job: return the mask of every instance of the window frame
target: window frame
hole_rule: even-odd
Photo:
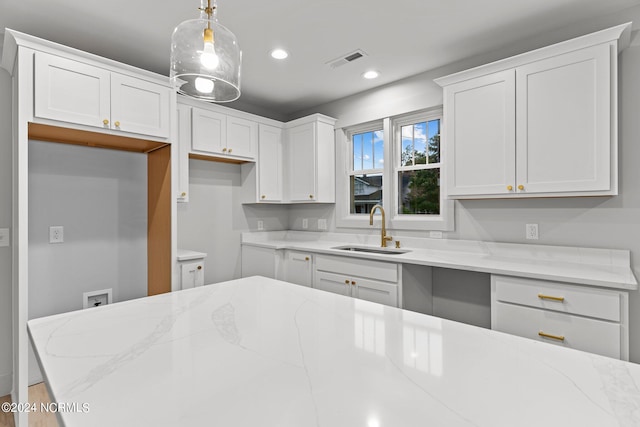
[[[351,214],[350,209],[350,177],[354,174],[353,167],[353,155],[352,138],[354,134],[378,130],[382,130],[384,142],[383,192],[382,204],[387,215],[387,228],[401,230],[434,231],[450,231],[454,229],[454,201],[446,199],[445,194],[446,183],[445,178],[443,152],[444,138],[441,137],[440,156],[440,215],[398,214],[398,169],[402,147],[402,139],[398,137],[402,125],[418,123],[439,118],[440,122],[441,135],[444,128],[443,110],[442,105],[438,107],[381,119],[343,128],[336,131],[336,173],[336,228],[370,228],[368,214]]]

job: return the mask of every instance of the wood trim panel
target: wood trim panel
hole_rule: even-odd
[[[67,128],[37,123],[28,123],[28,133],[29,139],[44,141],[86,146],[144,153],[148,153],[159,148],[166,146],[166,143],[111,134],[107,134],[76,129]]]
[[[148,295],[153,295],[170,292],[172,275],[171,232],[171,146],[167,145],[148,154],[148,236],[147,241],[148,263]]]
[[[231,158],[220,157],[205,155],[196,154],[190,153],[189,156],[190,159],[194,159],[208,161],[226,163],[237,164],[241,164],[248,163],[250,161]]]

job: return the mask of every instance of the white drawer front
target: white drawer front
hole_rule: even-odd
[[[621,355],[621,328],[619,324],[561,313],[497,302],[494,307],[496,311],[495,321],[492,329],[528,338],[620,359]],[[547,337],[540,336],[540,333],[561,337],[565,337],[563,341]]]
[[[495,295],[495,300],[568,313],[586,316],[619,322],[621,318],[621,297],[619,292],[587,288],[566,284],[493,275],[492,279],[494,283]]]
[[[316,269],[320,271],[326,271],[341,274],[390,282],[398,282],[398,264],[361,259],[352,257],[342,257],[324,256],[318,255],[316,258]]]

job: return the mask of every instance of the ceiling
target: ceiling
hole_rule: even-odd
[[[467,57],[501,48],[516,40],[521,40],[602,14],[607,14],[640,4],[640,0],[324,0],[218,0],[218,15],[220,22],[236,34],[243,53],[241,98],[236,108],[251,106],[267,112],[272,118],[285,119],[297,112],[451,63]],[[171,32],[178,23],[198,16],[199,0],[162,0],[150,1],[112,0],[100,2],[95,0],[0,0],[0,28],[10,28],[159,73],[167,76]],[[368,56],[337,68],[330,67],[327,63],[357,49],[363,50]],[[274,47],[283,47],[291,53],[287,60],[277,62],[268,55]],[[362,79],[362,73],[369,69],[379,70],[380,78],[373,80]]]

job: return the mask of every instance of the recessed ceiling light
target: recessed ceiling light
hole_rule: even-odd
[[[284,59],[288,57],[288,52],[282,49],[273,49],[275,50],[271,51],[271,56],[275,59]]]
[[[366,72],[361,76],[366,79],[374,79],[378,77],[379,75],[379,73],[377,71],[371,70]]]

